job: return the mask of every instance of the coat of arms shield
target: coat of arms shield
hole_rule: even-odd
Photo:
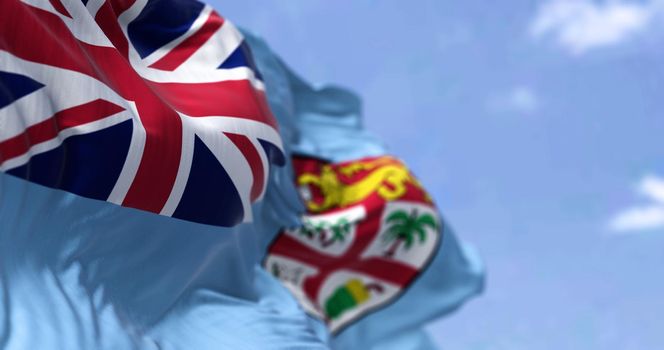
[[[265,261],[265,267],[295,295],[304,309],[327,323],[332,333],[336,333],[362,316],[395,300],[416,278],[434,255],[440,242],[442,229],[441,219],[430,197],[402,162],[390,156],[382,156],[335,164],[311,158],[294,158],[296,181],[307,208],[302,227],[285,230],[276,237]]]

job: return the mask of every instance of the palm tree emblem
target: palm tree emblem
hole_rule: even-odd
[[[438,226],[437,222],[433,215],[427,213],[419,215],[416,208],[409,214],[404,210],[398,210],[393,212],[387,217],[386,221],[389,226],[387,230],[383,235],[384,244],[391,244],[385,253],[385,257],[393,257],[399,248],[403,245],[406,250],[410,249],[417,239],[421,245],[426,241],[427,235],[425,229],[427,227],[436,230]]]

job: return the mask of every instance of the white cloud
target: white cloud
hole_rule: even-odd
[[[637,187],[637,192],[641,195],[650,199],[652,203],[628,208],[618,214],[610,221],[609,226],[613,231],[622,233],[655,229],[664,229],[664,179],[653,175],[647,175],[639,183]]]
[[[647,175],[640,183],[638,189],[641,194],[648,197],[654,201],[664,204],[664,179],[653,175]]]
[[[592,49],[620,44],[625,41],[644,31],[664,9],[663,0],[651,0],[647,2],[605,1],[600,3],[592,0],[550,0],[541,6],[538,13],[530,25],[530,34],[535,38],[552,37],[564,48],[573,54],[582,54]]]
[[[611,221],[610,226],[611,229],[618,232],[637,231],[659,228],[664,228],[664,206],[650,205],[652,206],[646,206],[631,208],[620,213]]]
[[[532,114],[539,108],[540,102],[538,96],[534,90],[527,86],[516,86],[504,92],[495,95],[488,99],[488,106],[490,110],[501,112],[514,112],[524,114]]]

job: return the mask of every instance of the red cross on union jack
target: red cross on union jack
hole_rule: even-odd
[[[270,163],[283,163],[282,145],[276,122],[267,105],[262,81],[240,32],[209,7],[196,1],[182,2],[155,0],[8,0],[0,2],[0,13],[10,13],[0,23],[3,38],[0,43],[0,170],[48,186],[138,209],[198,222],[227,226],[251,219],[250,205],[261,198],[265,190]]]

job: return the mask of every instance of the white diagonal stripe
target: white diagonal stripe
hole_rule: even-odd
[[[223,25],[190,57],[180,66],[176,69],[176,73],[181,74],[188,74],[203,69],[207,71],[214,71],[220,65],[239,47],[242,42],[243,38],[241,34],[230,21],[224,21]]]
[[[127,154],[123,167],[111,193],[107,199],[108,201],[119,205],[123,202],[137,172],[141,162],[147,134],[140,120],[135,104],[130,102],[131,106],[133,127],[132,130],[132,135],[129,148]]]
[[[60,18],[69,29],[72,35],[81,41],[95,46],[112,47],[112,44],[101,30],[95,21],[93,16],[81,1],[61,1],[63,6],[71,16],[71,18],[63,15],[56,11],[48,0],[21,0],[26,4],[52,13]]]
[[[148,67],[163,57],[179,44],[193,35],[200,29],[207,20],[212,12],[211,7],[205,6],[204,8],[196,19],[185,33],[158,49],[146,57],[142,59],[132,56],[132,65]]]

